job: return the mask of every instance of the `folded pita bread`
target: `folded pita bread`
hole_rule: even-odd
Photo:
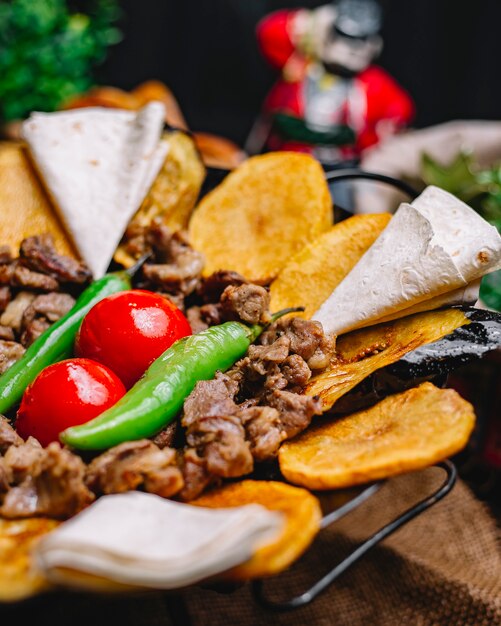
[[[284,519],[282,514],[254,504],[232,508],[216,509],[197,507],[172,501],[139,491],[102,497],[81,513],[60,526],[40,541],[35,552],[36,565],[50,581],[81,587],[84,580],[91,586],[93,577],[101,577],[115,582],[134,586],[161,589],[179,588],[211,577],[248,560],[255,553],[256,547],[273,539],[282,531]],[[81,573],[93,575],[84,579]]]
[[[430,310],[476,297],[476,290],[481,276],[501,268],[501,238],[497,230],[466,205],[451,194],[435,187],[429,187],[411,204],[401,204],[389,224],[375,242],[314,315],[313,319],[320,321],[328,333],[341,334],[354,329],[421,311]]]
[[[41,177],[79,253],[97,278],[105,273],[128,223],[138,208],[161,167],[168,151],[168,144],[160,140],[166,108],[160,102],[152,102],[137,112],[102,108],[88,108],[52,113],[34,113],[23,123],[22,132]]]

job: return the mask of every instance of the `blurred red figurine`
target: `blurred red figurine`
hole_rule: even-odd
[[[312,11],[303,9],[277,11],[261,20],[257,28],[258,41],[263,54],[272,65],[281,70],[282,75],[268,95],[264,104],[262,116],[251,132],[246,148],[251,153],[259,152],[265,147],[271,150],[293,150],[311,153],[325,164],[338,164],[357,161],[362,151],[410,122],[414,113],[413,101],[405,90],[385,71],[372,63],[381,51],[382,40],[379,34],[382,22],[382,9],[376,0],[338,0]]]

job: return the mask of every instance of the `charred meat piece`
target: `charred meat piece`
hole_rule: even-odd
[[[244,284],[237,286],[231,285],[225,288],[221,298],[222,317],[226,320],[234,320],[241,321],[251,324],[264,324],[270,322],[271,318],[269,311],[270,296],[268,291],[263,287],[252,284]]]
[[[0,287],[0,313],[3,313],[11,300],[11,291],[9,287],[10,286],[4,286]]]
[[[83,481],[85,470],[85,465],[81,459],[54,442],[45,449],[40,448],[31,461],[31,467],[26,472],[23,480],[9,489],[0,508],[0,514],[7,518],[28,517],[35,515],[44,515],[55,518],[66,519],[76,514],[83,508],[93,501],[94,495],[88,490]],[[26,458],[22,463],[19,458],[15,460],[19,477],[22,470],[23,462],[27,468],[30,461],[27,454]],[[13,466],[6,454],[5,460],[9,468]],[[8,453],[14,450],[18,451],[20,448],[10,447]],[[14,471],[14,482],[17,476]]]
[[[0,325],[11,327],[15,332],[19,332],[21,328],[24,313],[28,306],[33,302],[36,297],[36,295],[27,291],[21,291],[16,296],[8,305],[0,317]]]
[[[28,347],[46,331],[50,327],[50,323],[44,318],[37,318],[30,322],[22,333],[20,339],[22,345],[26,348]]]
[[[204,305],[200,307],[200,315],[202,319],[206,322],[207,326],[211,326],[220,324],[224,321],[223,317],[223,313],[221,304],[217,303],[210,303]]]
[[[201,307],[197,306],[192,306],[186,310],[186,316],[187,318],[193,333],[195,334],[207,329],[209,327],[202,317],[201,312]]]
[[[245,429],[247,439],[249,443],[252,456],[259,461],[273,458],[277,453],[280,445],[286,436],[281,423],[280,415],[277,409],[266,406],[257,406],[240,409],[238,415]]]
[[[5,453],[4,459],[12,474],[14,484],[19,484],[29,477],[37,474],[40,470],[43,457],[45,453],[40,443],[34,437],[29,437],[24,443],[22,440],[11,445]]]
[[[7,264],[0,264],[0,285],[11,285],[14,272],[16,268],[16,264],[10,262]]]
[[[59,293],[53,292],[46,294],[40,295],[36,297],[25,311],[23,315],[22,323],[25,325],[34,319],[37,315],[46,317],[49,322],[56,322],[67,313],[71,310],[75,303],[75,299],[70,295],[66,293]]]
[[[156,262],[152,264],[144,264],[142,273],[146,281],[168,293],[180,292],[186,296],[194,292],[200,283],[200,278],[204,263],[203,256],[192,248],[189,244],[187,234],[181,231],[172,234],[168,227],[158,221],[154,222],[147,235],[147,239],[154,253]]]
[[[182,500],[187,502],[192,500],[199,496],[209,484],[214,483],[215,477],[208,471],[205,459],[199,456],[195,449],[188,449],[184,451],[181,461],[181,467],[184,483],[183,489],[179,492],[178,497]]]
[[[297,354],[294,354],[287,357],[283,363],[281,370],[284,377],[285,377],[289,384],[296,386],[300,388],[304,388],[311,377],[311,369],[303,358]]]
[[[59,284],[57,280],[51,276],[46,274],[34,271],[21,265],[17,265],[14,270],[11,280],[11,285],[15,287],[22,287],[35,290],[46,291],[53,291],[59,289]]]
[[[22,438],[16,432],[9,422],[4,416],[0,415],[0,454],[5,454],[8,449],[12,446],[20,446],[23,442]]]
[[[6,493],[9,489],[12,481],[12,475],[8,466],[5,461],[3,457],[0,456],[0,503],[2,500],[2,494]]]
[[[265,403],[279,411],[282,428],[286,436],[285,438],[290,438],[301,432],[309,426],[314,415],[320,415],[322,412],[321,403],[319,399],[282,390],[275,390],[266,395],[265,399]]]
[[[0,265],[8,264],[12,262],[14,260],[13,259],[10,246],[6,245],[1,245],[0,248]]]
[[[203,279],[198,291],[198,295],[203,299],[204,303],[217,303],[220,299],[223,292],[229,286],[238,286],[249,283],[242,275],[234,271],[220,270]]]
[[[270,345],[280,337],[285,336],[290,340],[290,350],[291,354],[296,354],[302,357],[308,364],[311,369],[317,369],[327,366],[331,355],[334,349],[333,342],[325,337],[321,323],[311,320],[306,320],[296,317],[282,318],[270,326],[261,336],[259,342],[263,345]]]
[[[119,493],[143,487],[147,491],[166,498],[170,497],[179,491],[183,486],[183,480],[181,472],[176,464],[176,451],[170,448],[161,449],[150,440],[146,439],[136,441],[126,442],[112,448],[94,459],[87,468],[86,481],[87,486],[98,494]]]
[[[201,418],[187,428],[186,438],[188,446],[196,449],[199,455],[205,459],[207,470],[215,476],[227,478],[241,476],[251,472],[253,468],[253,460],[248,443],[245,439],[245,431],[239,418],[233,415],[213,415]]]
[[[226,415],[233,415],[238,408],[234,401],[234,397],[238,389],[237,384],[224,374],[218,373],[213,380],[197,382],[194,389],[184,402],[184,411],[181,424],[185,427],[190,427],[201,419],[213,416]]]
[[[52,235],[47,234],[38,236],[34,236],[27,238],[21,243],[20,250],[20,257],[22,265],[36,272],[40,272],[48,275],[60,282],[65,283],[85,284],[92,278],[92,274],[85,264],[70,257],[58,254],[54,247]]]
[[[7,326],[1,326],[0,324],[0,340],[10,341],[14,341],[15,337],[14,332],[12,328]]]
[[[8,369],[23,356],[25,349],[21,344],[13,341],[0,340],[0,374],[4,373]]]
[[[153,443],[159,447],[160,449],[172,447],[176,438],[177,433],[178,429],[178,422],[174,421],[169,424],[158,433],[152,439]]]
[[[58,321],[63,316],[72,308],[75,303],[74,298],[69,294],[54,292],[37,296],[29,306],[25,310],[23,314],[21,326],[21,342],[26,348],[30,345],[46,330],[50,327],[51,323]]]

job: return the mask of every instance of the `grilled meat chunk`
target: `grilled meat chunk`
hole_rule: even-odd
[[[277,409],[266,406],[255,406],[241,409],[238,411],[238,415],[245,429],[246,437],[249,443],[251,453],[254,459],[260,461],[272,458],[277,454],[280,445],[286,436],[281,423],[280,415]]]
[[[69,294],[52,292],[53,293],[44,294],[37,296],[25,310],[22,317],[21,328],[22,332],[21,337],[21,342],[26,348],[30,345],[46,330],[50,327],[52,323],[57,321],[73,307],[75,303],[75,299]]]
[[[186,435],[188,446],[195,448],[201,457],[205,459],[207,470],[216,476],[226,478],[242,476],[252,471],[253,467],[253,461],[249,445],[245,438],[245,431],[239,417],[230,415],[214,415],[200,418],[194,423],[188,427]]]
[[[4,373],[7,370],[16,362],[22,357],[26,349],[19,343],[11,341],[0,340],[0,374]]]
[[[9,447],[5,454],[4,459],[10,470],[12,475],[14,484],[20,484],[29,476],[35,475],[39,472],[44,454],[44,450],[39,442],[34,437],[29,437],[24,443],[19,436],[19,441],[16,437],[15,443]]]
[[[197,382],[193,391],[186,399],[184,403],[184,411],[182,421],[182,425],[187,428],[191,426],[201,419],[214,416],[227,415],[231,415],[238,409],[233,399],[238,389],[237,384],[225,375],[218,372],[213,380]]]
[[[81,459],[73,454],[68,450],[60,447],[58,443],[54,442],[41,451],[22,481],[9,489],[0,508],[0,514],[7,518],[28,517],[35,515],[45,515],[49,517],[64,519],[71,517],[93,501],[94,495],[89,491],[84,482],[85,465]],[[8,465],[9,461],[6,454],[5,460]],[[8,452],[17,449],[11,447]],[[18,472],[21,467],[18,460]]]
[[[56,279],[49,275],[34,271],[21,265],[16,265],[11,278],[10,284],[15,287],[22,287],[35,290],[45,291],[47,292],[56,290],[59,288],[59,284]]]
[[[318,322],[295,317],[288,317],[282,318],[270,326],[260,337],[259,343],[263,345],[269,345],[276,341],[279,337],[286,336],[290,341],[290,353],[300,355],[308,364],[310,368],[319,369],[328,365],[329,359],[334,347],[331,341],[324,336],[322,325]]]
[[[0,340],[10,341],[14,341],[15,337],[14,332],[12,328],[7,326],[1,326],[0,324]]]
[[[200,278],[204,263],[203,256],[192,248],[189,244],[187,233],[180,231],[173,234],[166,225],[157,220],[151,226],[146,237],[148,243],[154,254],[155,263],[144,265],[142,272],[144,279],[150,284],[168,293],[175,293],[179,292],[186,296],[194,292],[200,283]]]
[[[179,492],[178,497],[182,500],[187,502],[192,500],[199,496],[209,484],[213,484],[215,477],[208,471],[206,461],[199,455],[195,449],[189,448],[183,452],[181,460],[181,469],[183,477],[184,485],[183,489]]]
[[[178,429],[178,421],[173,421],[164,428],[152,438],[153,443],[159,447],[160,449],[172,447],[176,438],[177,433]]]
[[[92,278],[92,274],[85,264],[70,257],[58,254],[54,247],[52,235],[47,234],[27,238],[21,243],[20,252],[20,258],[22,265],[36,272],[40,272],[49,276],[62,283],[66,283],[85,284]]]
[[[248,284],[248,282],[243,276],[236,272],[225,270],[220,270],[203,279],[198,291],[198,295],[202,297],[204,303],[215,303],[219,301],[223,293],[228,286],[239,286],[244,284]]]
[[[11,292],[10,287],[5,285],[0,287],[0,313],[3,313],[11,300]]]
[[[183,486],[183,480],[181,472],[176,464],[176,451],[170,448],[161,449],[151,441],[146,439],[136,441],[126,442],[114,447],[97,457],[90,463],[86,475],[86,485],[97,494],[119,493],[143,487],[148,492],[167,498],[177,493]]]
[[[320,415],[322,411],[321,403],[319,399],[283,390],[275,390],[266,395],[265,399],[265,403],[279,412],[282,428],[286,436],[285,438],[290,438],[303,431],[310,423],[314,415]]]
[[[27,291],[21,291],[16,296],[6,307],[0,318],[0,325],[11,327],[16,333],[20,332],[24,313],[27,308],[35,299],[36,295]]]
[[[269,311],[270,296],[268,291],[263,287],[252,284],[243,284],[238,286],[232,285],[226,287],[221,296],[222,317],[226,320],[233,320],[242,321],[249,324],[264,324],[270,322],[271,318]]]
[[[4,416],[0,415],[0,454],[5,454],[8,449],[12,446],[20,446],[23,442],[22,438],[16,432],[9,422]]]
[[[2,500],[2,495],[8,491],[10,487],[10,483],[12,482],[12,475],[8,466],[4,458],[0,456],[0,503]]]

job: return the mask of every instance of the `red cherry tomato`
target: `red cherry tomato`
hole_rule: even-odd
[[[117,402],[126,392],[124,385],[116,375],[102,364],[86,359],[75,358],[62,361],[46,367],[25,390],[17,416],[15,426],[21,437],[26,438],[31,435],[40,441],[43,446],[58,440],[59,433],[71,426],[82,424],[96,417]]]
[[[144,290],[130,290],[108,296],[96,304],[85,316],[76,340],[76,352],[78,356],[93,359],[106,365],[119,376],[127,388],[131,387],[143,374],[152,362],[173,344],[176,340],[192,334],[191,327],[182,312],[168,300],[160,295]]]

